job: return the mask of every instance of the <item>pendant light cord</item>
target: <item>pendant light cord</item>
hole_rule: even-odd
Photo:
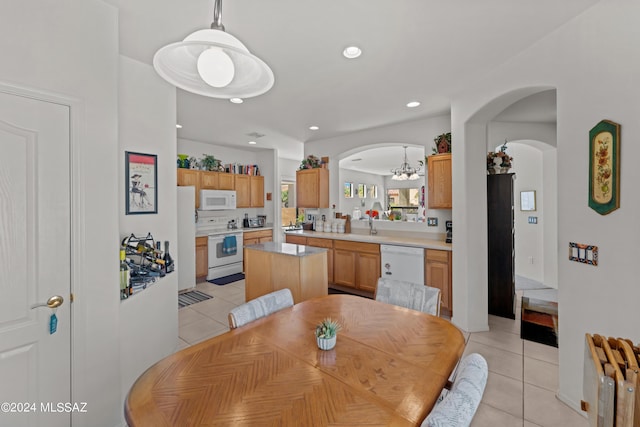
[[[215,0],[214,6],[213,17],[213,21],[211,25],[211,29],[223,31],[225,31],[224,25],[221,23],[222,7],[222,0]]]

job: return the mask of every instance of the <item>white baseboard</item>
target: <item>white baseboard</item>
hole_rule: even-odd
[[[581,406],[579,402],[576,402],[569,398],[565,395],[559,392],[556,394],[556,398],[576,412],[585,418],[587,418],[587,413],[581,410]]]

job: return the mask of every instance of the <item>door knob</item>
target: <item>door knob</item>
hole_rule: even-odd
[[[46,303],[42,303],[32,304],[31,309],[35,308],[40,307],[56,308],[63,304],[64,300],[62,296],[56,295],[54,295],[48,299]]]

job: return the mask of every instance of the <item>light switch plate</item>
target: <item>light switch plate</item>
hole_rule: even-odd
[[[529,216],[528,219],[528,223],[531,224],[537,224],[538,222],[538,218],[535,216]]]
[[[427,225],[430,226],[437,226],[438,224],[438,218],[436,217],[428,217],[427,220]]]

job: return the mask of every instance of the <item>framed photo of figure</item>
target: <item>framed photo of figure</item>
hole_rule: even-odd
[[[126,214],[158,214],[157,203],[158,186],[157,183],[157,155],[131,152],[125,152],[125,192]]]

